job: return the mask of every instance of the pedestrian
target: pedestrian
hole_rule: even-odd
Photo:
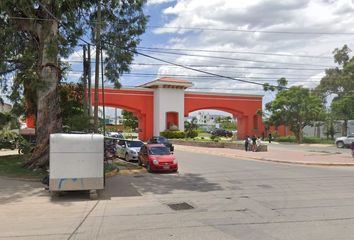
[[[257,147],[256,143],[257,145],[257,138],[254,134],[251,140],[252,140],[252,151],[255,152]]]
[[[353,159],[354,159],[354,140],[351,144],[351,148],[350,146],[351,150]]]
[[[269,143],[271,143],[272,139],[272,134],[270,133],[269,132],[268,137]]]
[[[261,143],[261,139],[259,136],[256,141],[256,151],[259,151],[260,149]]]
[[[247,153],[249,146],[249,139],[248,135],[246,135],[244,144],[245,146],[245,150]]]

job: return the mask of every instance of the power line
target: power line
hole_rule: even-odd
[[[159,53],[166,54],[183,56],[194,57],[201,57],[214,59],[231,60],[235,61],[252,62],[258,63],[275,64],[284,64],[291,65],[306,66],[325,67],[330,67],[332,66],[324,65],[313,64],[301,63],[295,63],[281,62],[271,61],[255,60],[239,58],[235,58],[216,56],[211,56],[195,54],[190,54],[173,52],[156,50],[149,50],[145,49],[147,50],[141,50],[144,51],[155,53]]]
[[[62,22],[62,21],[52,14],[46,7],[46,6],[39,1],[40,2],[36,2],[53,18],[53,19],[50,19],[53,20],[54,19],[55,20],[59,23],[58,24],[62,25],[65,28],[69,28],[63,23]],[[80,37],[77,38],[87,44],[91,45],[95,45],[93,44],[92,44]]]
[[[234,29],[214,28],[191,27],[177,27],[171,26],[167,27],[165,26],[151,25],[146,26],[149,28],[174,29],[179,30],[189,30],[210,31],[217,31],[232,32],[253,33],[277,34],[301,35],[354,35],[354,33],[352,32],[315,32],[313,31],[309,32],[301,31],[297,32],[289,31],[277,31],[257,30],[252,30]]]
[[[322,71],[325,69],[321,68],[300,68],[294,67],[296,68],[284,67],[277,67],[257,66],[244,66],[224,65],[212,65],[214,66],[208,65],[203,65],[187,64],[183,66],[206,68],[216,68],[214,67],[226,68],[253,69],[269,69],[273,70],[277,69],[282,70],[288,70],[313,71]],[[179,66],[173,66],[168,64],[148,63],[133,63],[130,65],[145,66],[162,66],[177,67],[181,67]]]
[[[278,34],[301,35],[354,35],[354,33],[352,32],[320,32],[310,31],[312,32],[300,31],[296,32],[292,31],[271,31],[258,29],[252,30],[236,29],[214,28],[194,27],[172,26],[152,25],[148,25],[145,27],[150,28],[170,29],[183,30],[187,30],[210,31],[215,31],[232,32],[251,33],[255,33]],[[44,21],[53,21],[53,19],[49,18],[24,17],[8,16],[4,18],[13,19],[31,20]],[[93,20],[89,21],[85,21],[88,23],[91,23],[95,24],[97,22]],[[126,26],[128,25],[122,23],[118,25]],[[67,20],[67,22],[74,22],[76,21],[71,21]],[[60,21],[55,17],[54,19],[58,21]],[[40,4],[42,7],[42,3],[37,3]]]
[[[225,65],[213,65],[193,64],[187,64],[183,66],[206,68],[225,68],[246,69],[259,69],[280,70],[289,70],[310,71],[324,71],[324,69],[322,68],[303,68],[293,67],[295,68],[287,67],[277,67],[257,66],[245,66]],[[173,66],[168,64],[150,63],[132,63],[129,65],[138,66],[152,66],[159,67],[163,66],[174,67],[180,67],[178,66]],[[82,60],[61,60],[64,62],[82,63]],[[92,61],[93,64],[96,61]]]
[[[298,78],[313,78],[314,76],[313,74],[311,75],[284,73],[280,73],[260,72],[239,72],[229,71],[227,72],[235,75],[237,74],[241,74],[248,75],[246,74],[259,75],[270,75],[271,77],[278,78],[284,77],[288,79],[288,76],[290,76]],[[142,74],[154,76],[159,75],[172,75],[168,73],[164,74],[156,73],[141,73],[133,72],[129,72],[127,73],[123,73],[122,76],[133,75],[131,74],[142,75]],[[181,74],[176,74],[172,73],[173,76],[184,76],[201,77],[201,75]],[[75,70],[73,69],[68,71],[76,73],[81,73],[84,71],[81,69]],[[209,76],[202,76],[205,77],[211,77]],[[320,77],[314,77],[317,78],[322,78]],[[226,73],[224,70],[223,73]]]
[[[146,49],[153,50],[169,50],[180,51],[201,52],[220,53],[231,53],[242,54],[261,55],[279,56],[284,57],[297,57],[304,58],[333,59],[333,57],[320,56],[306,55],[284,54],[286,53],[272,53],[260,52],[240,51],[233,51],[213,50],[194,49],[180,48],[171,48],[151,47],[145,47],[141,46],[143,47],[137,47],[137,49],[142,49],[142,50]]]
[[[180,77],[182,77],[186,79],[191,79],[195,80],[204,79],[211,80],[219,77],[201,75],[197,75],[177,74],[165,74],[145,73],[126,73],[121,76],[123,77],[150,77],[148,78],[159,76]],[[264,79],[270,81],[276,81],[283,76],[266,77],[262,77],[242,76],[242,78],[247,79],[260,79],[260,80]],[[313,82],[309,79],[321,79],[321,77],[315,77],[307,76],[307,78],[305,77],[295,77],[285,78],[288,80],[296,80],[300,81]],[[78,73],[84,73],[81,71],[70,70],[67,72]],[[304,80],[300,79],[303,78]]]
[[[232,80],[241,82],[248,83],[256,85],[264,86],[264,84],[242,79],[229,77],[230,76],[225,76],[223,75],[210,72],[193,68],[189,67],[179,64],[168,61],[163,59],[157,58],[153,56],[139,52],[135,50],[129,50],[130,52],[152,59],[169,64],[177,66],[197,72],[209,75],[218,77]],[[108,44],[115,46],[115,45],[108,42],[105,43]],[[270,86],[277,87],[277,86],[270,85]]]

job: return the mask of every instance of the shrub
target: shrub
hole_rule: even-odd
[[[160,136],[167,137],[165,138],[172,139],[176,139],[176,138],[178,139],[183,138],[185,137],[185,133],[181,131],[162,131],[164,132],[160,132]]]
[[[215,142],[219,142],[220,138],[218,136],[212,135],[211,135],[210,139]]]
[[[194,138],[198,136],[198,132],[195,130],[191,130],[193,131],[187,131],[185,134],[187,138]]]
[[[277,137],[276,141],[281,142],[294,142],[294,143],[296,142],[296,138],[293,136],[286,136],[284,137]]]

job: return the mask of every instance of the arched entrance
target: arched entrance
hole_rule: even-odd
[[[238,138],[243,139],[247,135],[255,135],[259,136],[262,134],[263,126],[262,119],[257,115],[257,111],[262,108],[262,97],[257,95],[222,94],[220,93],[185,93],[184,108],[185,110],[184,115],[187,116],[191,112],[204,109],[213,109],[227,112],[232,114],[234,119],[237,119],[238,131]]]
[[[110,107],[120,108],[132,112],[138,119],[139,123],[138,128],[140,129],[139,134],[139,139],[146,140],[153,135],[153,90],[147,89],[112,89],[108,88],[104,90],[104,105]],[[99,100],[98,104],[102,106],[103,104],[102,93],[102,89],[100,89],[99,94]]]
[[[262,108],[262,95],[252,95],[213,93],[185,92],[185,89],[193,85],[191,82],[167,77],[164,77],[145,84],[138,88],[112,89],[109,88],[104,90],[105,96],[105,106],[115,107],[127,110],[133,113],[138,119],[140,131],[138,137],[142,140],[146,140],[154,135],[156,135],[173,125],[179,128],[180,131],[184,131],[184,116],[187,116],[191,112],[204,109],[212,109],[224,111],[232,114],[233,118],[237,119],[238,129],[238,138],[242,139],[247,135],[261,135],[264,128],[261,117],[257,115],[257,111]],[[99,91],[99,105],[103,105],[102,96],[102,90]]]

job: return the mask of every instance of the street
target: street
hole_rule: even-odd
[[[189,152],[178,150],[175,154],[179,162],[179,174],[157,174],[143,173],[131,175],[120,175],[107,179],[106,189],[100,193],[99,201],[90,201],[85,193],[68,193],[61,197],[51,200],[48,194],[39,184],[0,179],[0,239],[216,239],[257,239],[268,240],[275,239],[286,240],[294,239],[324,240],[353,239],[354,233],[354,169],[350,167],[327,167],[305,166],[246,160]]]

